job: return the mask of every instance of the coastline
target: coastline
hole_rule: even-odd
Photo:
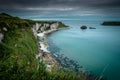
[[[51,68],[60,69],[62,66],[61,65],[56,58],[52,55],[48,49],[49,46],[46,41],[46,37],[50,34],[56,31],[67,29],[70,29],[68,28],[57,28],[59,29],[54,29],[45,31],[41,33],[37,33],[37,35],[39,39],[39,50],[40,50],[39,54],[36,55],[36,58],[40,58],[41,59],[39,60],[44,62],[46,66],[46,70],[50,71],[53,69]]]
[[[46,70],[50,72],[54,71],[52,70],[56,70],[58,71],[62,69],[64,71],[68,71],[70,70],[75,71],[76,74],[80,74],[81,76],[81,77],[92,80],[96,80],[98,77],[91,74],[90,72],[86,71],[86,72],[82,70],[80,70],[84,67],[80,65],[79,66],[78,62],[77,62],[73,60],[68,58],[69,57],[64,56],[64,54],[52,54],[48,49],[49,46],[47,42],[46,41],[46,37],[50,34],[56,31],[67,29],[71,28],[69,27],[65,28],[61,28],[49,30],[42,32],[37,33],[37,35],[39,39],[39,52],[36,56],[36,58],[43,62],[46,66]],[[100,80],[104,78],[102,76]]]

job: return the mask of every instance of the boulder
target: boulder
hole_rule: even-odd
[[[97,29],[94,27],[89,27],[89,29]]]
[[[83,29],[87,29],[87,26],[84,26],[84,25],[79,28]]]

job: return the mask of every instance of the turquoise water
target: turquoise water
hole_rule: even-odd
[[[103,22],[102,21],[80,20],[66,20],[61,22],[65,23],[71,27],[70,29],[58,31],[48,36],[47,39],[49,45],[52,49],[49,50],[53,53],[63,54],[73,60],[78,61],[79,64],[83,66],[83,70],[88,71],[89,71],[93,74],[99,76],[103,76],[109,80],[120,80],[120,26],[105,26],[99,25]],[[96,29],[92,29],[82,30],[80,28],[81,25],[88,25],[86,26],[96,27]],[[52,41],[52,43],[50,42],[48,41]]]

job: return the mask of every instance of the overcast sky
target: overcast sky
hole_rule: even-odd
[[[103,15],[101,16],[114,15],[120,15],[120,0],[0,0],[0,12],[4,12],[9,13],[13,15],[29,18],[33,18],[33,19],[39,16],[40,17],[50,17],[57,16],[59,19],[59,17],[70,16],[84,16],[95,15],[99,16]]]

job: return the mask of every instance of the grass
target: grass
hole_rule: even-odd
[[[32,77],[32,75],[37,69],[38,65],[38,61],[35,57],[35,54],[38,53],[38,40],[35,38],[31,29],[32,27],[32,25],[28,24],[30,23],[22,19],[6,15],[2,16],[4,15],[0,16],[0,17],[4,17],[0,19],[0,28],[2,33],[4,33],[4,39],[0,45],[0,76],[1,80],[18,79],[16,80],[23,78],[25,79],[26,78],[25,76],[29,74],[30,76],[30,73]],[[7,28],[8,31],[3,31],[2,29],[3,27]]]

